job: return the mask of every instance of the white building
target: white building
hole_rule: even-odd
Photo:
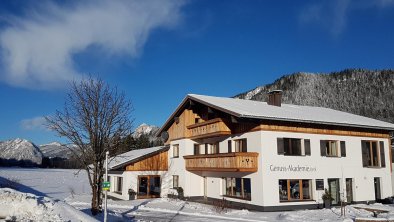
[[[144,171],[122,171],[128,168],[123,166],[118,175],[123,177],[122,197],[128,197],[123,193],[132,187],[138,194],[140,189],[145,192],[144,183],[137,175],[158,175],[161,182],[161,196],[165,196],[174,192],[173,187],[183,187],[184,196],[191,199],[212,200],[225,198],[233,205],[258,210],[277,210],[307,208],[316,208],[318,203],[322,203],[321,197],[325,189],[329,190],[333,198],[332,204],[338,204],[341,199],[351,203],[365,202],[392,196],[391,165],[391,153],[389,132],[394,130],[394,125],[373,119],[325,108],[281,104],[281,91],[275,91],[270,94],[268,103],[246,100],[196,95],[188,95],[164,124],[159,133],[168,136],[167,147],[158,148],[167,154],[166,171],[160,171],[156,174]],[[111,179],[117,175],[111,173]],[[142,194],[137,198],[146,198]]]

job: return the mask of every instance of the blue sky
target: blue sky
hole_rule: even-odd
[[[19,137],[28,139],[38,144],[56,141],[66,142],[42,126],[42,116],[52,114],[63,107],[69,81],[87,74],[98,75],[110,84],[125,92],[134,105],[135,126],[146,123],[160,126],[177,106],[186,94],[191,93],[230,97],[258,86],[270,83],[283,75],[301,71],[308,72],[326,72],[337,71],[348,68],[386,69],[393,68],[394,34],[394,0],[296,1],[218,1],[198,0],[180,1],[102,1],[17,1],[0,1],[0,92],[1,98],[0,121],[0,140]]]

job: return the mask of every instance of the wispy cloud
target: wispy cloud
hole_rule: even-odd
[[[116,1],[78,1],[72,5],[61,6],[45,1],[39,1],[41,5],[32,9],[21,17],[8,15],[6,20],[8,25],[0,31],[1,60],[2,68],[0,76],[1,80],[16,86],[40,88],[52,88],[62,85],[65,80],[80,78],[81,74],[77,71],[73,55],[83,52],[91,47],[99,48],[100,53],[106,56],[117,55],[125,55],[133,58],[139,55],[151,31],[160,28],[173,28],[181,21],[181,8],[184,1],[160,0],[135,1],[129,0],[118,0]]]
[[[20,125],[23,130],[47,130],[46,125],[45,127],[46,122],[45,117],[33,117],[35,118],[21,120]]]
[[[394,6],[394,0],[376,0],[372,1],[368,0],[360,0],[356,1],[352,0],[327,0],[325,1],[318,1],[306,6],[300,11],[299,16],[299,22],[304,25],[317,25],[322,27],[328,31],[332,36],[336,37],[340,35],[346,28],[349,15],[349,12],[358,10],[381,9],[389,8]]]

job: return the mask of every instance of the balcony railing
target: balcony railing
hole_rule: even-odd
[[[239,152],[235,153],[224,153],[216,154],[198,155],[194,155],[184,156],[185,161],[186,165],[186,170],[191,171],[211,171],[234,172],[257,172],[258,168],[258,153],[252,152]]]
[[[229,135],[231,134],[231,130],[221,118],[214,118],[216,119],[209,120],[201,123],[197,123],[192,125],[187,126],[187,127],[189,131],[190,138],[195,139],[212,137],[225,135]]]

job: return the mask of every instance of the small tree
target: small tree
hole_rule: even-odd
[[[72,82],[70,91],[67,96],[63,111],[56,111],[56,115],[46,118],[49,128],[57,133],[60,137],[65,137],[77,146],[77,149],[70,149],[87,173],[92,192],[91,212],[94,216],[99,212],[102,201],[101,196],[102,192],[101,185],[103,177],[106,152],[115,153],[120,146],[123,138],[130,134],[132,125],[130,114],[132,110],[131,102],[125,99],[124,93],[118,93],[117,88],[112,88],[100,79],[94,79],[90,77],[79,82]]]

